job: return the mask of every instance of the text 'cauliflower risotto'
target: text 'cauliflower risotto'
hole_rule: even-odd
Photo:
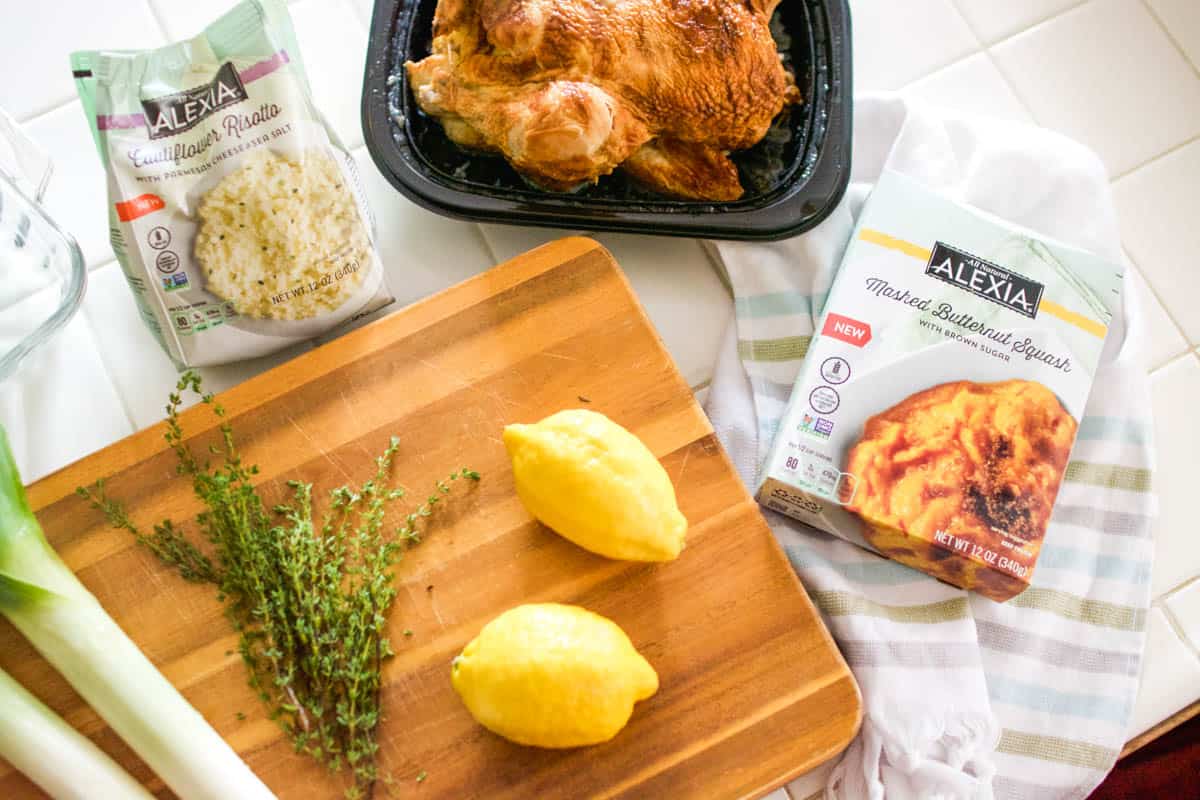
[[[211,293],[232,303],[237,313],[258,318],[295,320],[310,318],[339,307],[361,286],[371,247],[353,197],[337,164],[325,153],[310,149],[299,159],[285,158],[261,148],[245,159],[242,165],[208,192],[198,206],[199,229],[194,250]]]

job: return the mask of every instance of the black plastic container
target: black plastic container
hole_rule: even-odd
[[[849,178],[852,119],[850,12],[846,0],[783,0],[771,26],[787,63],[793,70],[805,102],[782,113],[765,139],[752,149],[734,154],[747,193],[740,201],[721,203],[672,200],[641,190],[618,171],[571,195],[532,188],[499,156],[467,152],[448,140],[437,120],[421,112],[410,90],[404,63],[429,55],[436,0],[376,0],[363,89],[362,116],[366,144],[375,162],[392,184],[413,201],[442,215],[469,220],[595,231],[614,231],[725,239],[772,240],[792,236],[812,228],[830,213],[842,197]]]

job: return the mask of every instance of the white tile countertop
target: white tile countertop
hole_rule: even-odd
[[[1146,664],[1130,738],[1200,699],[1200,547],[1185,500],[1200,439],[1200,270],[1193,256],[1200,248],[1200,0],[853,0],[856,91],[894,89],[960,110],[1026,121],[1057,129],[1095,148],[1111,173],[1127,253],[1140,278],[1151,334],[1149,355],[1159,462],[1155,478],[1161,502]],[[34,479],[159,419],[176,372],[141,323],[107,240],[103,173],[70,79],[67,54],[78,47],[142,48],[193,35],[230,5],[232,0],[8,0],[0,27],[0,101],[55,158],[57,169],[48,197],[49,211],[80,240],[92,277],[84,308],[55,343],[0,391],[0,420],[11,433],[27,479]],[[357,158],[377,220],[383,257],[400,306],[566,232],[459,223],[435,216],[406,201],[380,176],[363,147],[358,108],[371,0],[295,0],[291,8],[318,103]],[[603,234],[598,237],[620,261],[689,383],[701,392],[710,379],[718,343],[732,314],[731,296],[706,251],[697,241]],[[302,347],[252,362],[203,371],[209,388],[224,389],[296,354]],[[812,792],[802,780],[790,788],[797,800]]]

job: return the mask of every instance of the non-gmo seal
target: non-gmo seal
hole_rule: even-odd
[[[840,397],[834,388],[827,386],[820,386],[812,390],[809,397],[809,405],[819,414],[830,414],[837,410],[840,405]]]
[[[168,250],[164,250],[159,252],[155,260],[155,266],[162,274],[170,274],[176,271],[180,265],[180,261],[179,257],[174,251]]]

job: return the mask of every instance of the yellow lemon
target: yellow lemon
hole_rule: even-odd
[[[658,689],[658,676],[649,663],[639,654],[623,631],[611,620],[576,606],[549,603],[524,605],[508,610],[487,624],[453,661],[451,682],[474,718],[489,730],[519,744],[551,748],[566,748],[595,744],[609,740],[625,726],[632,714],[634,703],[652,696]]]
[[[638,438],[600,413],[586,410],[564,410],[534,424],[507,425],[503,438],[513,466],[517,493],[529,512],[547,526],[583,548],[609,558],[639,561],[667,561],[675,559],[683,548],[688,522],[678,509],[674,489],[664,468]]]

